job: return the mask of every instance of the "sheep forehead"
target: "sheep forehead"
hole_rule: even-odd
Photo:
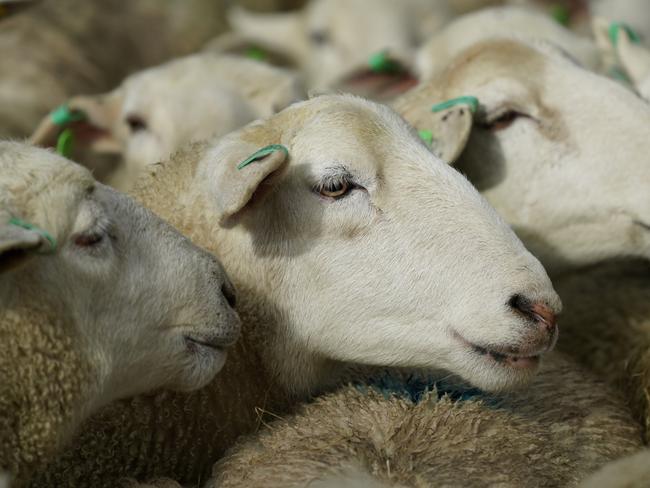
[[[35,224],[47,227],[51,233],[60,234],[66,231],[71,224],[71,213],[89,189],[95,184],[89,171],[82,167],[66,160],[47,150],[31,147],[16,143],[2,142],[0,146],[0,205],[11,213],[31,221]]]

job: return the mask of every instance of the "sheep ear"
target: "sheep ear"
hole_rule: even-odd
[[[450,164],[454,163],[465,148],[471,132],[473,123],[473,112],[471,107],[462,105],[456,105],[433,112],[430,106],[412,106],[401,109],[397,107],[399,111],[406,120],[417,129],[420,136],[426,144],[430,146],[433,153]]]
[[[650,94],[647,87],[650,82],[650,50],[633,40],[625,30],[620,31],[618,37],[617,48],[618,61],[639,93],[647,98]]]
[[[216,191],[216,203],[219,221],[223,224],[229,219],[239,213],[252,203],[261,199],[272,187],[280,171],[287,165],[289,157],[288,149],[284,146],[279,144],[272,144],[261,147],[251,143],[240,140],[226,141],[207,157],[220,161],[217,166],[215,178]]]
[[[74,97],[45,117],[30,138],[30,143],[45,147],[56,147],[59,136],[66,128],[71,130],[74,140],[74,151],[89,151],[100,154],[118,154],[122,151],[119,143],[112,130],[119,116],[119,110],[121,102],[120,96],[112,93],[105,95]]]
[[[301,11],[282,13],[254,13],[240,7],[232,7],[228,13],[228,19],[233,30],[251,41],[281,52],[289,53],[294,60],[301,59],[308,49],[303,15]]]
[[[0,273],[13,269],[24,263],[38,252],[45,246],[49,244],[42,234],[34,230],[27,229],[10,224],[0,224]]]

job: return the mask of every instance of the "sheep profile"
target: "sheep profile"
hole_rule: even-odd
[[[364,365],[432,369],[437,376],[453,375],[486,390],[502,390],[527,384],[538,369],[541,358],[553,345],[557,335],[556,318],[561,306],[544,270],[467,180],[434,156],[397,114],[387,107],[349,96],[321,96],[295,105],[213,142],[192,145],[163,163],[151,167],[133,191],[137,198],[197,243],[216,253],[242,295],[238,308],[243,321],[243,333],[224,370],[211,385],[188,396],[166,393],[116,403],[90,420],[70,450],[38,478],[37,486],[78,484],[82,482],[105,487],[124,475],[143,481],[164,475],[187,485],[206,478],[213,464],[239,435],[253,431],[269,416],[288,413],[301,401],[359,377]]]
[[[88,415],[116,399],[163,387],[185,391],[199,388],[209,382],[224,365],[227,350],[239,335],[239,320],[231,305],[233,289],[217,259],[193,245],[160,219],[125,196],[95,182],[88,171],[51,152],[12,142],[0,142],[0,378],[0,471],[10,472],[14,479],[12,486],[22,486],[35,471],[44,467]]]
[[[72,131],[72,158],[100,170],[98,176],[108,184],[120,190],[128,190],[145,166],[166,158],[186,143],[223,135],[255,119],[269,116],[305,96],[300,80],[294,73],[248,59],[211,53],[201,53],[174,60],[129,76],[117,88],[105,94],[73,97],[63,107],[70,115],[62,120],[56,115],[61,109],[44,118],[30,140],[36,144],[53,146],[64,130]],[[103,162],[105,167],[97,168]]]

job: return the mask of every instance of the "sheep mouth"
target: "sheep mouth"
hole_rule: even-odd
[[[530,369],[535,368],[539,365],[542,354],[546,352],[550,349],[550,344],[541,349],[531,350],[523,350],[511,347],[507,347],[483,346],[475,344],[467,340],[459,334],[454,332],[456,337],[464,346],[472,351],[475,355],[485,359],[493,365],[518,369]]]
[[[197,352],[201,350],[210,350],[214,352],[222,353],[226,352],[223,346],[217,342],[201,339],[187,335],[184,336],[184,338],[187,348],[192,352]]]

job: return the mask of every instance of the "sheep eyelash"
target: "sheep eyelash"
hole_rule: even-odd
[[[322,177],[319,182],[314,185],[312,189],[315,193],[319,193],[324,189],[330,189],[339,184],[347,183],[350,187],[355,188],[360,186],[355,182],[350,172],[344,166],[337,166],[326,169],[325,173]]]

